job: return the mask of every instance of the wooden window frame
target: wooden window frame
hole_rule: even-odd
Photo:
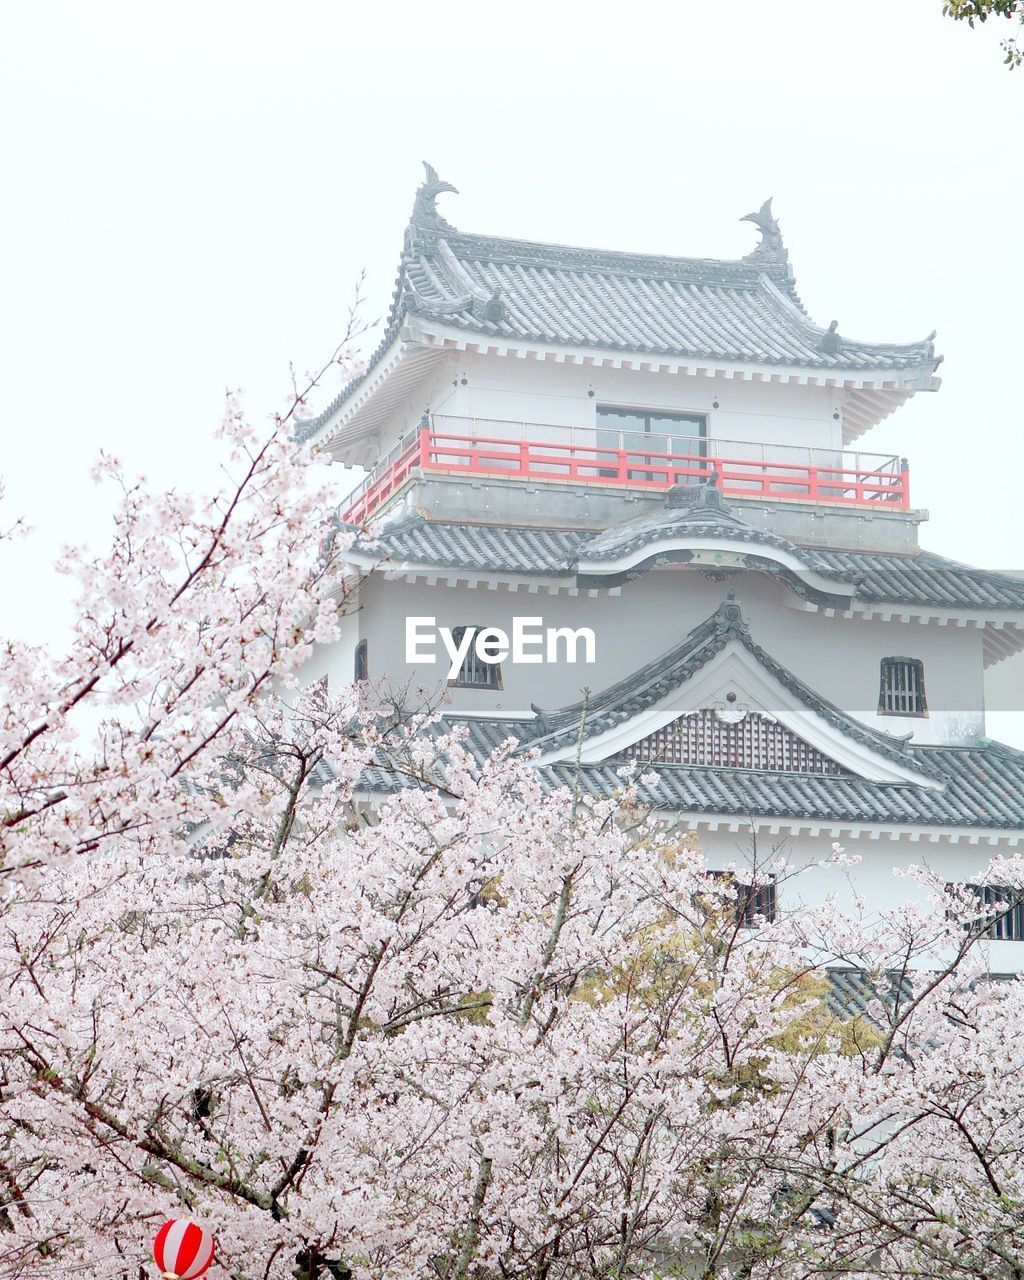
[[[1024,890],[1002,885],[980,885],[967,883],[962,887],[975,895],[983,906],[991,906],[1006,903],[1006,911],[992,918],[980,936],[983,940],[1017,942],[1024,942]],[[947,892],[959,886],[946,884]],[[973,924],[965,928],[975,928]]]
[[[921,659],[904,656],[889,656],[881,659],[879,677],[878,715],[912,718],[927,718],[929,713],[926,694],[924,664]],[[905,668],[914,673],[907,682],[908,687],[904,690],[897,689],[886,679],[891,672],[895,672],[899,668]],[[914,711],[887,705],[887,695],[890,701],[896,701],[901,696],[908,698],[911,694],[915,696],[919,705]]]
[[[776,876],[772,875],[760,880],[756,878],[749,884],[738,882],[734,872],[713,870],[708,872],[714,879],[731,884],[736,888],[737,896],[732,905],[735,925],[742,928],[758,927],[757,917],[765,924],[775,923],[778,907]]]
[[[452,628],[452,639],[455,645],[459,645],[466,631],[472,629],[475,633],[473,644],[464,659],[457,677],[448,681],[448,688],[475,689],[488,689],[494,691],[503,691],[501,663],[483,663],[476,656],[475,651],[476,635],[487,628],[478,624],[466,624]],[[489,678],[485,681],[477,680],[467,680],[462,678],[463,672],[469,663],[473,663],[473,668],[487,673]]]
[[[358,641],[354,649],[353,662],[354,681],[359,682],[369,679],[368,658],[368,642],[365,638]]]

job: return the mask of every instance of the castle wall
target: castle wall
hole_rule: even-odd
[[[596,425],[596,410],[599,405],[708,415],[708,436],[714,440],[748,442],[842,450],[841,412],[843,392],[837,389],[660,372],[617,369],[462,353],[452,359],[453,379],[457,384],[430,405],[434,412],[479,419],[506,420],[588,428]]]
[[[988,845],[946,840],[911,839],[910,833],[901,838],[849,837],[840,841],[846,855],[861,858],[857,866],[815,866],[831,854],[832,836],[770,834],[768,829],[735,832],[701,830],[695,839],[710,868],[757,864],[765,868],[775,857],[784,857],[792,868],[811,868],[806,872],[780,883],[777,888],[777,910],[780,915],[802,904],[814,906],[833,900],[839,912],[852,914],[863,909],[866,920],[876,919],[879,912],[900,912],[912,903],[928,908],[928,889],[913,880],[894,874],[894,870],[923,867],[949,883],[975,883],[997,850]],[[980,944],[980,954],[986,956],[991,973],[1015,972],[1021,966],[1021,943],[995,940]]]
[[[666,372],[607,368],[561,362],[452,351],[423,384],[389,415],[388,426],[359,449],[358,464],[369,465],[417,426],[425,412],[495,423],[506,421],[583,428],[595,427],[598,405],[708,415],[708,436],[715,441],[761,442],[781,448],[792,446],[841,451],[843,389]],[[488,434],[481,423],[478,434]]]
[[[901,735],[911,731],[918,743],[961,741],[985,732],[981,631],[932,625],[833,618],[802,610],[788,589],[760,574],[741,573],[716,582],[693,570],[659,570],[625,584],[617,595],[604,592],[594,597],[411,583],[374,578],[362,587],[358,634],[367,638],[371,678],[387,675],[394,687],[424,688],[433,698],[449,696],[452,710],[506,713],[527,711],[531,703],[551,708],[577,701],[584,686],[598,692],[673,647],[719,606],[728,588],[734,588],[749,618],[754,641],[823,696],[880,731]],[[407,616],[435,617],[439,626],[496,626],[511,634],[513,617],[535,617],[548,627],[592,628],[596,638],[596,664],[502,665],[503,690],[446,688],[447,657],[439,644],[437,665],[410,666],[405,660],[405,632]],[[923,660],[929,713],[926,718],[878,716],[879,668],[883,657],[914,657]],[[331,647],[329,661],[339,680],[351,678],[352,643]]]

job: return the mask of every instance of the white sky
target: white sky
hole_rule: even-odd
[[[165,4],[36,0],[0,11],[0,155],[5,191],[0,213],[0,472],[6,480],[5,520],[24,514],[37,532],[1,560],[0,627],[36,639],[58,634],[70,615],[69,584],[48,569],[63,541],[103,543],[111,498],[87,479],[101,446],[160,483],[205,487],[215,482],[211,436],[228,386],[245,388],[254,415],[277,408],[288,390],[288,361],[310,368],[333,347],[359,270],[369,271],[368,313],[385,312],[423,158],[463,193],[442,198],[444,215],[464,230],[668,254],[739,257],[755,244],[756,229],[737,220],[772,194],[803,298],[814,319],[856,339],[914,340],[937,328],[944,386],[937,396],[921,396],[859,442],[862,448],[909,456],[915,502],[934,513],[921,538],[932,549],[985,567],[1022,568],[1020,521],[1024,459],[1021,400],[1024,71],[1009,73],[1000,62],[1001,22],[975,32],[941,17],[941,0],[677,0],[673,3],[392,3],[379,6],[227,0]],[[989,701],[1008,707],[1024,662],[997,667]],[[1024,743],[1024,731],[990,720],[990,730]]]

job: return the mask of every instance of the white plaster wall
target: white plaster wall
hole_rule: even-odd
[[[674,373],[598,368],[497,356],[462,354],[452,365],[457,383],[452,394],[430,407],[436,412],[468,417],[584,427],[595,426],[597,405],[708,414],[708,436],[716,440],[751,441],[839,450],[842,446],[842,423],[832,415],[841,412],[842,391],[829,388],[752,382]]]
[[[327,674],[330,686],[343,685],[352,682],[354,674],[354,657],[356,645],[361,637],[360,628],[364,616],[354,601],[339,620],[340,637],[333,645],[317,645],[301,670],[300,677],[303,685],[313,684]]]
[[[863,898],[868,920],[877,912],[898,911],[909,903],[927,904],[927,890],[914,881],[894,875],[894,868],[925,867],[947,882],[974,882],[984,872],[996,850],[988,846],[960,841],[901,838],[844,838],[839,841],[847,855],[860,857],[860,862],[854,867],[818,867],[813,865],[831,854],[832,837],[788,836],[750,829],[741,832],[699,831],[696,841],[710,868],[720,869],[728,864],[751,865],[754,861],[763,866],[775,856],[785,857],[792,867],[812,867],[810,871],[780,884],[776,905],[781,914],[802,904],[817,905],[833,899],[839,912],[855,913],[855,896]],[[980,944],[992,972],[1014,972],[1024,967],[1024,942],[988,941]]]
[[[419,422],[424,411],[461,417],[588,428],[595,426],[597,405],[707,414],[710,439],[797,446],[839,451],[842,447],[842,389],[760,382],[679,373],[599,368],[507,356],[452,353],[443,358],[433,373],[390,415],[388,426],[359,449],[359,464],[371,465]]]
[[[503,690],[452,689],[450,706],[461,711],[525,712],[532,702],[550,708],[577,701],[584,686],[598,692],[671,648],[718,607],[729,588],[734,588],[749,617],[753,639],[820,694],[881,731],[901,735],[910,731],[918,742],[962,741],[984,732],[984,694],[981,634],[978,630],[923,624],[829,618],[792,608],[792,593],[763,575],[742,573],[715,582],[692,570],[654,571],[624,585],[620,594],[591,597],[402,582],[373,578],[362,590],[359,635],[367,637],[371,676],[387,675],[396,686],[421,686],[436,695],[444,692],[447,664],[440,646],[438,665],[414,668],[405,663],[405,617],[435,616],[439,626],[479,625],[500,627],[511,634],[513,617],[541,617],[545,627],[592,627],[597,639],[597,663],[591,665],[502,665]],[[893,656],[917,657],[923,661],[930,714],[925,718],[878,717],[876,713],[881,658]],[[351,678],[352,641],[331,648],[334,658],[323,658],[341,679]]]
[[[426,412],[451,412],[447,407],[456,395],[456,388],[453,384],[456,374],[451,358],[442,358],[424,381],[412,391],[389,415],[387,426],[346,451],[346,462],[369,470],[396,445],[419,426]]]

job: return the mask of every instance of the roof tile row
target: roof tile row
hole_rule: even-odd
[[[382,562],[475,572],[507,573],[531,577],[574,579],[580,550],[595,537],[592,532],[497,525],[451,523],[414,516],[397,521],[385,529],[373,554]],[[913,554],[849,551],[788,545],[809,568],[855,588],[856,601],[882,605],[908,605],[971,610],[1024,610],[1024,580],[1002,573],[974,568],[926,551]],[[763,542],[773,545],[779,540],[764,534]],[[620,552],[632,542],[619,541],[615,549]],[[637,540],[649,538],[644,531]]]

